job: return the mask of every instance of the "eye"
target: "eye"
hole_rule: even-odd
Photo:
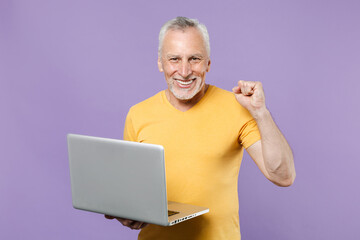
[[[177,62],[180,60],[176,57],[172,57],[168,59],[170,60],[168,61],[173,62]]]
[[[198,57],[192,57],[190,60],[190,62],[195,63],[197,63],[201,61],[202,60]]]

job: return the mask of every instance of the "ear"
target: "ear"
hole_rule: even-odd
[[[163,68],[162,63],[160,57],[158,57],[158,63],[157,61],[158,65],[158,68],[160,72],[163,72]]]
[[[207,66],[206,71],[207,72],[211,71],[210,70],[211,61],[209,57]]]

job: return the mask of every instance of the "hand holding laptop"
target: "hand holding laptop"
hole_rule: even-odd
[[[69,162],[71,181],[73,208],[104,214],[107,219],[116,219],[125,226],[134,229],[139,229],[144,227],[149,223],[164,226],[171,226],[209,212],[209,208],[187,204],[168,201],[166,184],[164,147],[160,145],[142,143],[72,134],[67,134],[68,142]]]
[[[147,223],[136,221],[131,220],[117,217],[109,216],[110,215],[105,215],[104,214],[105,218],[112,220],[112,219],[116,219],[124,226],[128,227],[132,229],[139,230],[142,228],[146,227],[149,224]]]

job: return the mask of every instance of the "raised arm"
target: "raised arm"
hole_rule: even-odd
[[[232,88],[238,102],[249,111],[257,123],[261,135],[261,139],[246,149],[261,171],[267,178],[275,184],[281,186],[290,186],[294,181],[296,175],[292,151],[287,141],[275,123],[268,109],[266,108],[264,91],[260,82],[243,81],[241,80],[236,87]]]

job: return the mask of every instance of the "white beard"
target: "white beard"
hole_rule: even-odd
[[[169,89],[176,98],[180,100],[186,100],[184,101],[190,100],[196,96],[202,89],[203,88],[205,83],[204,82],[203,83],[201,78],[198,78],[194,81],[197,81],[194,89],[188,90],[190,89],[183,89],[175,88],[174,85],[176,80],[174,80],[172,79],[170,84],[169,85]],[[187,93],[191,91],[192,90],[192,93]],[[200,84],[198,83],[199,81],[200,83]]]

